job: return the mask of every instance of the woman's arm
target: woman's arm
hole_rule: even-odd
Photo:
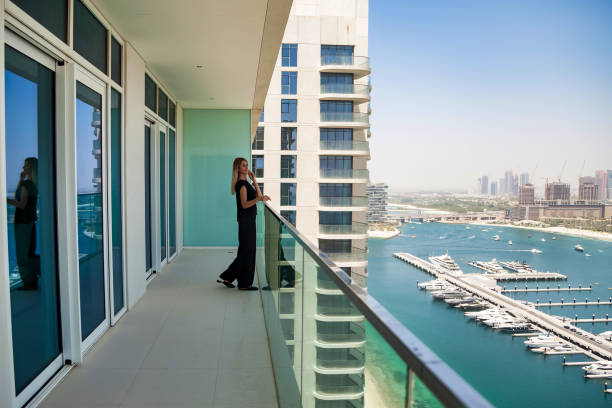
[[[23,186],[21,186],[20,191],[21,191],[20,195],[20,199],[19,201],[12,199],[7,199],[8,204],[10,204],[18,208],[22,209],[26,207],[28,199],[28,193],[27,189]]]
[[[240,201],[243,209],[245,209],[249,208],[253,206],[259,201],[261,200],[261,196],[260,194],[255,198],[251,200],[247,200],[247,195],[246,186],[242,186],[239,191],[240,195]]]

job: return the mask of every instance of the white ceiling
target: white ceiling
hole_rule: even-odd
[[[279,46],[286,21],[266,21],[268,0],[92,0],[96,6],[127,41],[132,44],[143,58],[149,69],[168,89],[184,108],[253,109],[254,94],[258,79],[258,71],[264,26],[270,24],[281,25],[276,52]]]

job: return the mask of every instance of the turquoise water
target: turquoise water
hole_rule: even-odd
[[[390,240],[369,240],[368,288],[370,293],[389,310],[443,360],[494,405],[500,407],[591,407],[612,406],[612,395],[606,397],[603,392],[604,380],[584,380],[581,367],[562,367],[562,356],[545,356],[528,351],[523,343],[525,339],[498,332],[466,318],[460,310],[450,308],[442,301],[434,301],[428,292],[419,290],[415,284],[434,278],[391,256],[395,252],[408,252],[423,258],[448,252],[466,273],[480,273],[466,263],[472,260],[524,260],[537,270],[559,272],[568,276],[568,281],[528,283],[529,287],[552,285],[593,286],[593,292],[553,292],[549,294],[517,294],[515,298],[541,301],[580,300],[608,300],[612,292],[612,243],[547,233],[510,228],[472,225],[468,231],[464,225],[432,224],[406,225],[401,228],[402,235]],[[612,315],[612,306],[588,306],[541,308],[544,312],[556,315],[586,317]],[[612,329],[612,323],[581,324],[584,329],[596,333]],[[525,282],[503,284],[509,288],[525,287]],[[578,242],[586,249],[583,255],[572,248]],[[567,356],[568,361],[585,361],[585,356]],[[541,249],[542,254],[531,254],[530,248]],[[495,233],[501,237],[500,241],[492,240]],[[508,245],[508,240],[514,241],[512,246]]]

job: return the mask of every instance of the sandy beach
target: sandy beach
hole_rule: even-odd
[[[370,370],[366,366],[365,373],[365,384],[364,403],[364,407],[385,407],[389,406],[383,398],[381,393],[381,389],[375,378],[372,374]]]
[[[471,223],[475,225],[491,226],[508,227],[531,230],[560,234],[584,238],[595,239],[610,242],[612,242],[612,233],[603,232],[586,230],[575,229],[557,226],[558,227],[540,227],[523,225],[507,224],[485,223]]]

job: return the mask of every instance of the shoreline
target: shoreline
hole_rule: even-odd
[[[558,227],[542,227],[518,225],[503,223],[505,224],[476,222],[474,223],[465,223],[472,225],[493,226],[514,228],[530,230],[570,236],[581,238],[594,239],[608,242],[612,242],[612,233],[575,229],[557,226]]]
[[[372,229],[368,229],[367,234],[368,238],[379,239],[383,239],[385,240],[393,238],[401,234],[400,230],[396,228],[394,228],[390,230],[387,229],[383,230]]]

